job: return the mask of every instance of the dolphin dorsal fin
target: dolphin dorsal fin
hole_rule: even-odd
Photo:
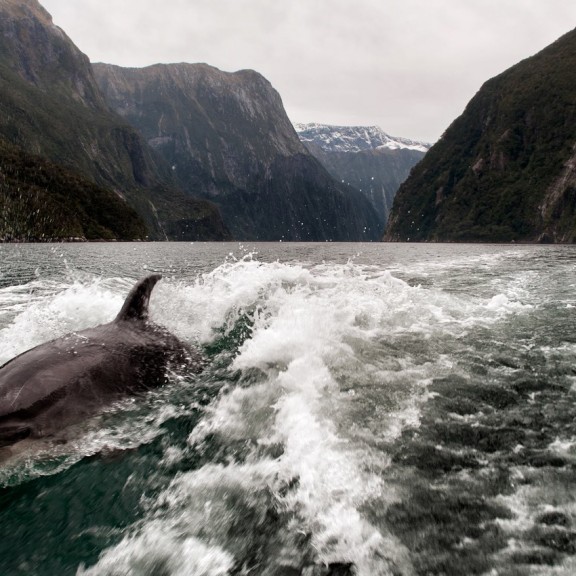
[[[146,320],[148,316],[148,308],[150,296],[152,290],[156,284],[162,277],[160,274],[153,274],[139,281],[132,289],[128,295],[121,310],[113,322],[118,322],[130,320]]]

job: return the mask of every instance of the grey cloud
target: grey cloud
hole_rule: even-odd
[[[568,31],[576,20],[576,3],[572,0],[555,0],[554,4],[533,0],[329,0],[122,0],[40,0],[58,23],[92,60],[130,66],[142,66],[159,62],[206,62],[227,71],[251,67],[266,76],[280,93],[292,120],[347,124],[375,124],[392,134],[435,141],[485,80],[537,51]]]

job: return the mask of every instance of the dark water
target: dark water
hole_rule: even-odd
[[[570,575],[576,574],[576,247],[351,244],[194,244],[0,245],[0,363],[45,340],[113,319],[133,281],[151,271],[161,271],[165,278],[153,292],[151,318],[202,349],[209,363],[202,375],[184,377],[144,397],[124,401],[78,427],[67,444],[29,446],[0,467],[0,575],[105,575],[109,576],[284,575]]]

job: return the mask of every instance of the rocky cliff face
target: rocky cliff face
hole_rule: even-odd
[[[347,186],[357,189],[368,199],[378,215],[380,228],[384,230],[394,197],[400,185],[408,176],[412,168],[419,162],[430,147],[428,144],[390,136],[377,127],[345,126],[334,126],[315,124],[296,124],[295,127],[300,139],[335,179]]]
[[[170,170],[135,130],[112,111],[101,94],[88,59],[79,51],[62,30],[54,25],[50,16],[36,0],[0,0],[0,136],[28,153],[43,157],[54,163],[70,168],[101,186],[112,190],[137,210],[146,223],[150,238],[198,239],[207,234],[207,239],[220,239],[228,236],[215,207],[205,201],[197,200],[178,190]]]
[[[226,73],[204,64],[184,64],[156,65],[141,69],[128,69],[96,63],[94,70],[100,88],[115,111],[144,135],[148,142],[170,165],[176,177],[189,192],[212,200],[219,206],[227,225],[237,239],[273,240],[370,240],[378,238],[381,228],[373,207],[355,190],[349,190],[334,180],[300,142],[285,112],[279,95],[260,74],[247,70],[234,73]]]
[[[397,193],[384,240],[441,241],[513,241],[576,242],[576,57],[576,29],[534,56],[525,60],[484,84],[463,113],[448,129],[440,140],[428,153]]]
[[[0,0],[0,14],[2,18],[0,41],[0,52],[3,56],[3,64],[7,65],[24,80],[42,90],[57,93],[62,98],[81,103],[90,108],[100,110],[109,110],[94,80],[90,63],[87,57],[74,47],[72,42],[62,30],[54,24],[50,15],[36,0]]]

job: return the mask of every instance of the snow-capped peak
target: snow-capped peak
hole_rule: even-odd
[[[415,141],[404,138],[391,136],[387,134],[377,126],[337,126],[314,123],[295,123],[294,127],[301,141],[305,143],[312,143],[318,145],[324,150],[330,152],[357,152],[375,149],[401,149],[416,150],[424,153],[428,151],[431,145],[427,143]]]

